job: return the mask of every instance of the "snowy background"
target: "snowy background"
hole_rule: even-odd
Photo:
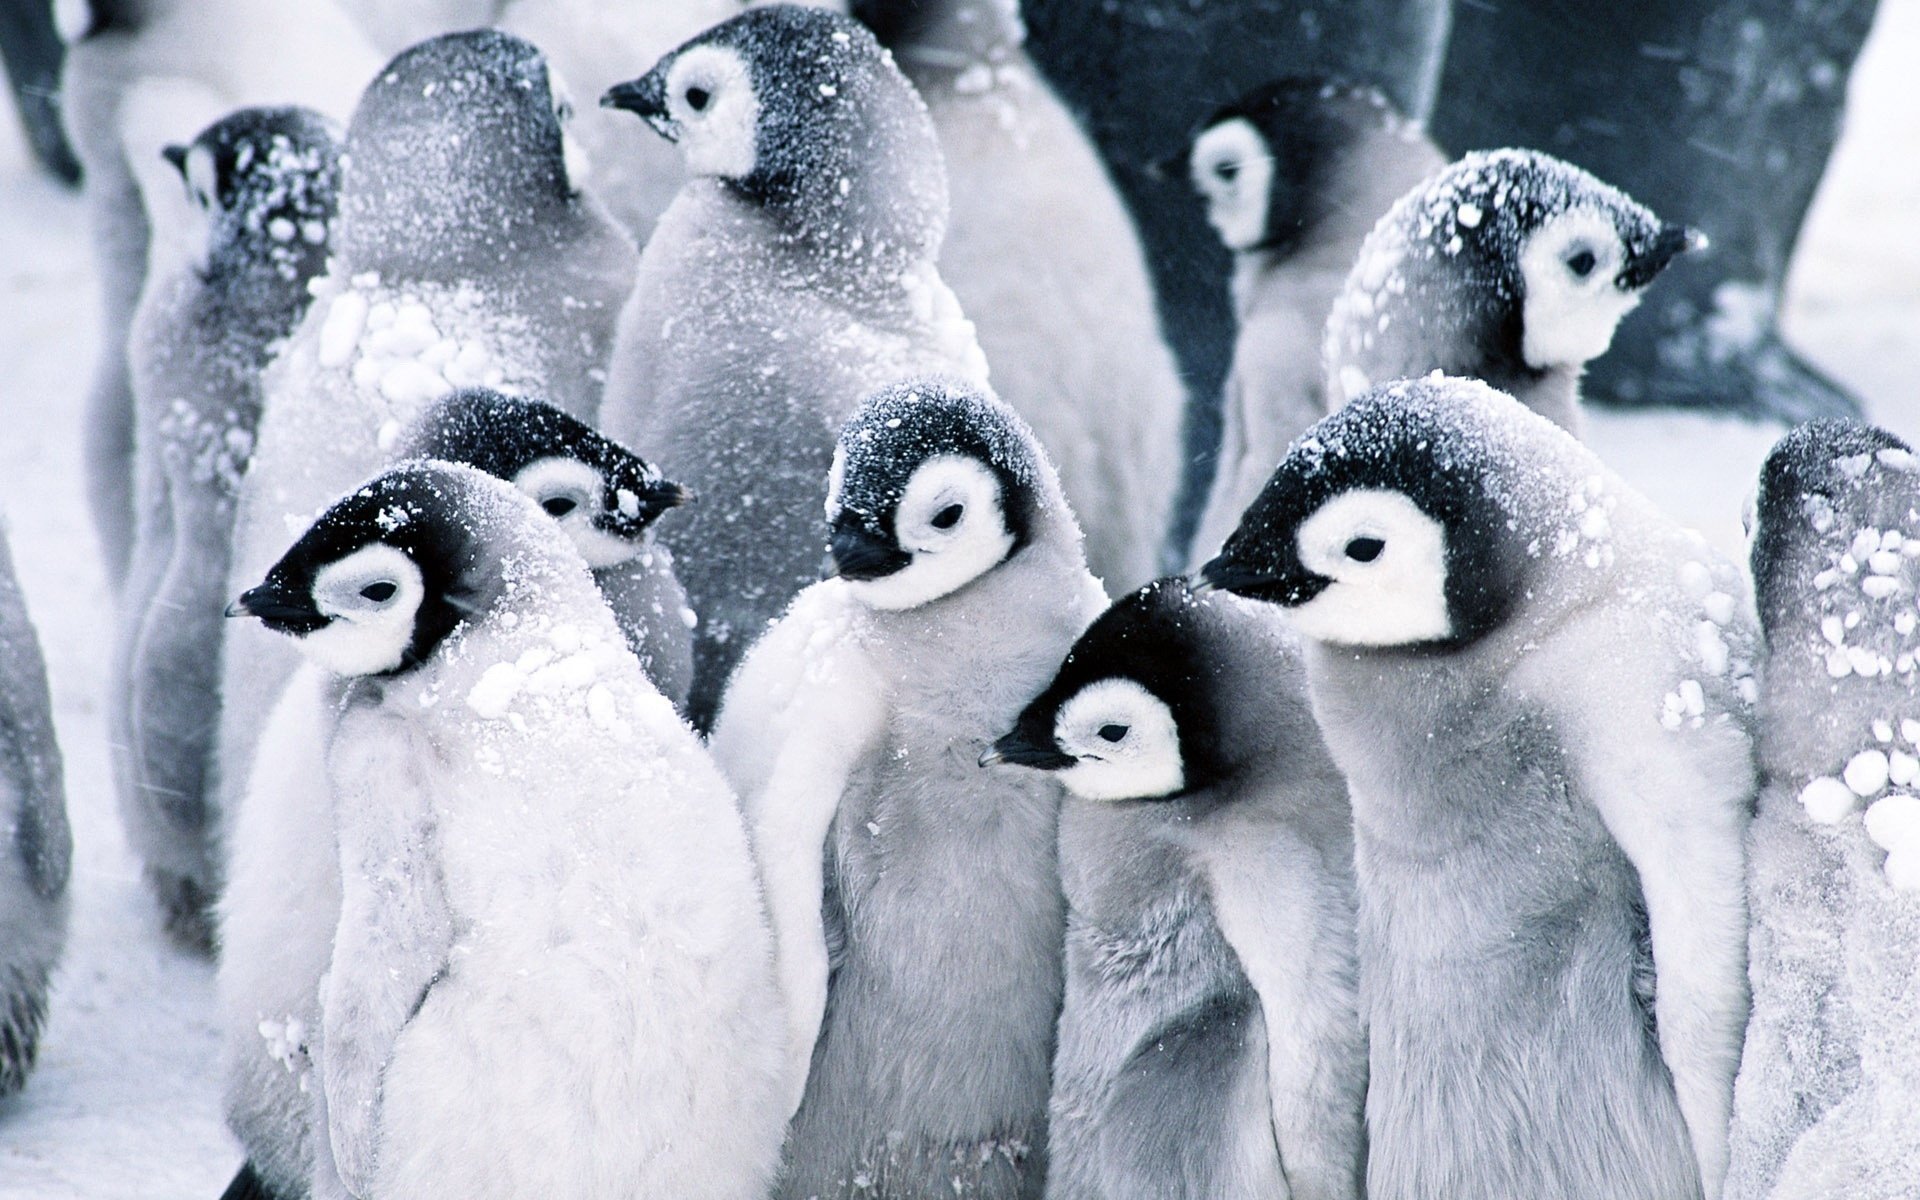
[[[202,1197],[213,1200],[237,1168],[240,1152],[221,1124],[211,965],[178,953],[167,943],[119,828],[108,779],[103,713],[112,621],[81,485],[80,414],[96,336],[94,281],[79,199],[35,172],[11,115],[0,119],[0,491],[17,566],[49,661],[75,838],[73,925],[38,1069],[22,1095],[0,1103],[0,1198]],[[1815,362],[1865,397],[1870,417],[1910,440],[1920,438],[1920,109],[1910,84],[1920,53],[1920,0],[1886,0],[1854,78],[1848,128],[1804,234],[1789,289],[1786,332]],[[1738,550],[1738,516],[1761,459],[1779,431],[1670,416],[1595,416],[1590,441],[1629,478],[1730,550]]]

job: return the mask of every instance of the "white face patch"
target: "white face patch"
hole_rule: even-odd
[[[1186,785],[1177,725],[1169,708],[1158,698],[1132,679],[1110,678],[1086,687],[1061,707],[1054,732],[1061,749],[1079,761],[1057,773],[1064,786],[1083,799],[1108,801],[1155,798],[1177,793]]]
[[[1533,234],[1521,251],[1520,265],[1525,293],[1523,313],[1523,357],[1534,370],[1579,366],[1606,352],[1619,321],[1639,303],[1639,291],[1624,290],[1614,281],[1625,265],[1625,248],[1610,219],[1596,210],[1578,207],[1547,222]]]
[[[696,46],[679,56],[668,71],[665,100],[690,174],[739,180],[752,172],[756,159],[756,130],[760,106],[747,67],[735,50],[717,46]]]
[[[1300,526],[1297,551],[1305,568],[1334,581],[1311,601],[1284,611],[1301,634],[1321,642],[1368,646],[1405,645],[1445,638],[1451,631],[1446,595],[1445,529],[1400,492],[1367,489],[1344,492],[1330,500]]]
[[[323,568],[316,576],[312,597],[315,608],[331,620],[327,626],[296,639],[297,647],[312,661],[337,675],[354,676],[380,673],[399,667],[413,638],[415,618],[425,595],[419,568],[401,550],[376,541]]]
[[[1244,118],[1233,118],[1206,131],[1196,141],[1188,159],[1193,183],[1207,203],[1209,220],[1228,249],[1242,251],[1257,245],[1265,238],[1274,162],[1270,149],[1258,130]]]
[[[893,574],[867,581],[847,580],[848,589],[859,599],[873,608],[895,611],[916,607],[954,592],[1003,561],[1015,542],[1003,515],[999,481],[986,465],[970,457],[948,454],[929,459],[916,469],[896,510],[894,536],[901,550],[911,555],[912,562]]]
[[[640,541],[622,538],[595,526],[594,518],[604,513],[605,481],[598,470],[576,459],[556,456],[535,461],[517,473],[512,482],[559,524],[591,568],[599,569],[628,562],[644,549]]]

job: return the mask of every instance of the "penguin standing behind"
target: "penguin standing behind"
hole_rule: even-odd
[[[714,753],[740,793],[771,914],[790,1023],[788,1101],[797,1101],[778,1197],[1038,1197],[1045,1174],[1049,1062],[1061,994],[1063,915],[1056,852],[1059,783],[1027,772],[981,773],[976,760],[1045,683],[1104,597],[1084,566],[1078,530],[1043,450],[1013,411],[963,383],[924,381],[886,388],[865,400],[839,437],[827,510],[836,577],[810,587],[740,665],[714,733]]]
[[[1911,1098],[1920,1086],[1920,788],[1920,644],[1912,605],[1920,582],[1920,463],[1904,443],[1878,429],[1821,420],[1795,430],[1773,450],[1761,472],[1752,553],[1756,595],[1768,652],[1761,703],[1760,757],[1765,780],[1750,841],[1752,1013],[1735,1098],[1728,1200],[1797,1200],[1836,1196],[1889,1200],[1911,1193],[1920,1165]]]
[[[561,123],[540,52],[520,39],[484,30],[436,37],[399,55],[370,85],[350,124],[332,263],[302,324],[268,369],[257,447],[241,489],[230,582],[237,588],[255,580],[321,507],[380,467],[403,429],[428,403],[463,385],[539,395],[584,421],[596,415],[617,310],[631,284],[636,254],[624,233],[568,180]],[[290,647],[256,627],[229,628],[222,671],[219,803],[229,807],[244,782],[260,723],[297,658]]]
[[[1352,835],[1344,781],[1328,756],[1309,709],[1300,648],[1266,607],[1223,594],[1197,599],[1183,580],[1162,580],[1118,601],[1080,637],[1055,678],[985,758],[1054,772],[1073,796],[1062,809],[1060,843],[1062,882],[1068,906],[1067,975],[1050,1110],[1049,1200],[1252,1200],[1279,1196],[1355,1200],[1363,1196],[1365,1037],[1357,1016]]]
[[[56,740],[44,661],[13,567],[4,529],[0,529],[0,829],[6,832],[0,840],[0,1098],[21,1089],[35,1065],[51,976],[66,943],[71,837],[67,818],[60,751]]]
[[[1629,197],[1574,166],[1532,150],[1501,150],[1469,154],[1401,198],[1368,235],[1328,319],[1322,351],[1329,407],[1336,408],[1378,384],[1435,371],[1484,379],[1578,436],[1580,430],[1580,379],[1586,363],[1605,352],[1620,321],[1676,255],[1705,243],[1695,231],[1661,221]]]
[[[986,366],[970,326],[934,266],[947,218],[946,186],[940,151],[924,105],[866,28],[847,18],[816,9],[777,5],[747,11],[671,52],[642,79],[610,89],[601,103],[634,111],[681,148],[691,177],[646,246],[633,296],[622,316],[603,424],[613,437],[648,447],[666,470],[716,495],[663,539],[679,553],[681,577],[698,618],[691,716],[702,728],[711,720],[732,665],[796,593],[818,575],[818,514],[836,431],[862,395],[903,378],[939,372],[984,385]]]
[[[1207,205],[1209,222],[1234,258],[1232,288],[1238,331],[1224,397],[1221,440],[1215,473],[1191,548],[1195,566],[1216,554],[1295,437],[1328,412],[1319,349],[1330,311],[1373,224],[1409,189],[1446,165],[1438,149],[1376,90],[1318,77],[1290,76],[1263,85],[1213,113],[1193,140],[1186,160],[1192,184]]]
[[[1205,584],[1278,605],[1307,639],[1311,701],[1330,750],[1348,781],[1354,816],[1362,1018],[1370,1032],[1368,1196],[1383,1200],[1585,1196],[1602,1180],[1614,1200],[1719,1197],[1726,1172],[1729,1112],[1748,1004],[1744,841],[1755,788],[1749,713],[1754,626],[1737,572],[1627,488],[1569,435],[1479,382],[1438,377],[1386,386],[1355,400],[1301,437],[1203,578]]]
[[[219,651],[237,491],[251,452],[261,404],[260,373],[278,342],[294,330],[309,303],[308,282],[323,270],[338,184],[339,132],[320,114],[297,108],[241,109],[166,152],[176,190],[184,185],[192,230],[189,262],[149,278],[128,347],[136,398],[136,539],[120,607],[111,704],[116,777],[124,823],[173,932],[193,947],[212,948],[205,882],[217,878],[217,831],[208,798],[219,706]],[[146,207],[155,218],[169,208],[156,196]],[[155,243],[175,236],[156,220]]]
[[[305,1196],[312,1165],[309,1066],[317,1023],[318,992],[340,911],[339,865],[334,848],[323,751],[339,708],[339,687],[309,664],[296,672],[266,720],[243,800],[229,822],[218,987],[224,1034],[227,1121],[249,1154],[243,1173],[264,1196]],[[430,458],[478,467],[515,485],[561,526],[589,566],[644,674],[671,701],[683,700],[691,668],[691,636],[666,552],[651,543],[652,521],[689,497],[684,487],[662,479],[647,463],[549,404],[466,388],[428,408],[401,439],[401,458]]]
[[[305,656],[345,682],[325,756],[344,891],[322,998],[318,1081],[328,1126],[315,1186],[367,1197],[665,1196],[743,1200],[764,1195],[777,1165],[785,1108],[781,1074],[784,1019],[772,969],[770,938],[734,796],[698,741],[639,670],[577,551],[529,497],[469,467],[415,461],[392,469],[331,507],[234,608],[293,638]]]
[[[1017,0],[856,0],[852,10],[877,31],[927,105],[947,163],[952,212],[939,266],[975,324],[999,394],[1027,420],[1058,466],[1066,496],[1085,528],[1089,568],[1111,586],[1133,587],[1157,574],[1183,467],[1185,389],[1160,329],[1153,290],[1138,235],[1092,144],[1028,57]]]

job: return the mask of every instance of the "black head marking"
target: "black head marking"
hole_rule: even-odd
[[[341,131],[318,113],[297,106],[240,109],[201,131],[189,146],[168,146],[162,154],[181,174],[194,201],[206,204],[214,219],[210,266],[214,271],[251,262],[268,262],[288,280],[309,278],[325,264],[341,181]],[[212,168],[212,180],[194,180],[192,164],[200,154]],[[210,184],[213,194],[202,197],[192,194],[200,183]]]
[[[1314,600],[1332,581],[1301,563],[1298,540],[1302,525],[1329,501],[1357,488],[1400,492],[1445,531],[1445,595],[1451,633],[1430,647],[1445,650],[1466,647],[1504,622],[1522,593],[1526,553],[1511,529],[1517,513],[1499,466],[1486,451],[1486,433],[1470,424],[1455,389],[1481,386],[1462,380],[1422,379],[1375,388],[1318,423],[1296,441],[1215,559],[1199,573],[1206,585],[1291,608]],[[1362,561],[1378,549],[1350,542],[1346,553]]]

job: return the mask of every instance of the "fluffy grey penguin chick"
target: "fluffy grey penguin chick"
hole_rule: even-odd
[[[1029,59],[1017,0],[856,0],[852,10],[875,30],[927,103],[946,161],[952,207],[948,235],[940,254],[940,269],[976,326],[1000,396],[1022,414],[1054,458],[1070,503],[1085,527],[1089,567],[1110,586],[1133,587],[1156,575],[1183,465],[1185,389],[1160,328],[1143,250],[1133,224],[1091,142]]]
[[[363,1197],[679,1196],[743,1200],[764,1195],[776,1167],[786,1107],[781,1078],[783,1021],[765,915],[733,795],[694,735],[639,670],[577,551],[527,495],[470,467],[420,461],[394,467],[331,508],[233,609],[293,638],[307,658],[345,682],[325,758],[344,891],[322,998],[318,1082],[328,1120],[315,1186]]]
[[[1258,87],[1212,114],[1189,146],[1187,166],[1194,189],[1206,203],[1209,221],[1234,259],[1232,289],[1238,332],[1224,396],[1221,442],[1215,476],[1192,545],[1195,566],[1215,555],[1294,438],[1328,412],[1319,350],[1328,315],[1371,228],[1402,194],[1446,165],[1440,151],[1377,90],[1321,77],[1292,76]]]
[[[304,1195],[312,1164],[308,1081],[317,1021],[317,999],[340,910],[339,864],[332,850],[331,805],[325,789],[324,751],[339,691],[309,664],[293,677],[267,719],[244,800],[230,821],[218,991],[225,1036],[227,1121],[248,1151],[250,1173],[274,1196]],[[663,512],[690,499],[689,491],[663,478],[640,458],[545,402],[465,388],[429,406],[400,440],[402,456],[469,464],[516,485],[556,521],[581,553],[648,679],[670,700],[683,699],[691,668],[691,634],[666,552],[652,544],[650,526]]]
[[[562,125],[543,59],[533,46],[504,34],[485,30],[436,37],[401,54],[369,85],[349,128],[333,259],[305,319],[268,368],[257,445],[240,493],[230,585],[235,591],[256,581],[321,508],[386,463],[402,430],[429,402],[465,385],[536,395],[584,421],[595,418],[618,307],[630,288],[636,255],[626,235],[570,181],[564,162]],[[255,626],[229,627],[223,661],[218,800],[227,809],[244,785],[261,722],[297,659],[290,646]]]
[[[817,9],[776,5],[747,11],[673,51],[643,78],[611,89],[601,103],[633,110],[681,148],[691,178],[647,243],[611,370],[604,426],[613,437],[648,448],[669,471],[715,496],[664,533],[699,619],[691,712],[698,725],[710,723],[732,665],[799,590],[818,576],[818,515],[836,432],[863,395],[903,378],[946,373],[983,386],[987,370],[972,330],[934,266],[946,223],[947,193],[940,151],[924,105],[869,32],[853,20]]]
[[[1045,1174],[1048,1067],[1060,1002],[1063,911],[1055,850],[1060,784],[1029,772],[980,772],[975,762],[1046,683],[1081,628],[1106,602],[1083,562],[1080,534],[1043,450],[1013,411],[961,382],[924,381],[888,387],[865,400],[838,438],[827,510],[836,576],[807,589],[740,665],[714,733],[714,753],[740,793],[771,914],[790,1022],[788,1100],[797,1103],[778,1197],[1038,1197]]]
[[[67,817],[60,751],[55,737],[50,696],[40,648],[14,570],[4,531],[0,527],[0,828],[6,835],[0,842],[0,1098],[22,1089],[36,1062],[41,1029],[46,1017],[49,978],[64,949],[68,923],[71,838]]]
[[[219,656],[236,498],[253,446],[261,406],[260,371],[308,308],[308,282],[324,269],[339,180],[340,131],[320,114],[299,108],[242,109],[165,152],[173,189],[185,188],[190,259],[148,280],[128,348],[137,402],[135,544],[120,607],[110,714],[116,780],[124,825],[162,904],[170,931],[190,945],[210,950],[213,930],[208,905],[219,887],[218,806],[209,801],[219,706]],[[156,217],[168,208],[157,199],[148,206]],[[156,221],[156,238],[176,236]]]
[[[1343,780],[1327,754],[1310,711],[1300,648],[1268,607],[1220,593],[1199,599],[1178,579],[1157,582],[1118,601],[1080,637],[1057,675],[986,758],[1055,772],[1071,794],[1061,816],[1060,865],[1068,908],[1067,971],[1050,1110],[1049,1200],[1324,1198],[1357,1200],[1363,1193],[1366,1042],[1357,1014],[1351,819]]]
[[[1841,1196],[1888,1200],[1911,1192],[1920,1170],[1913,1098],[1920,1095],[1920,796],[1920,643],[1914,606],[1920,579],[1920,465],[1906,444],[1879,429],[1823,420],[1796,429],[1773,450],[1761,472],[1752,550],[1756,597],[1768,652],[1762,692],[1760,754],[1765,781],[1750,841],[1752,1013],[1735,1098],[1728,1200]]]
[[[1748,1007],[1744,839],[1755,789],[1751,739],[1753,620],[1738,572],[1630,490],[1567,433],[1480,382],[1438,376],[1370,391],[1299,439],[1223,550],[1201,573],[1205,584],[1278,605],[1311,645],[1307,663],[1314,712],[1349,785],[1355,823],[1362,1017],[1370,1031],[1368,1195],[1379,1200],[1584,1197],[1602,1180],[1615,1200],[1719,1196],[1726,1171],[1729,1111]]]
[[[1542,153],[1512,149],[1471,153],[1404,196],[1370,232],[1327,321],[1322,356],[1329,406],[1335,409],[1376,385],[1437,370],[1485,380],[1570,431],[1579,433],[1579,382],[1586,363],[1605,352],[1619,322],[1676,254],[1706,244],[1698,232],[1662,221],[1628,196],[1576,167]]]

